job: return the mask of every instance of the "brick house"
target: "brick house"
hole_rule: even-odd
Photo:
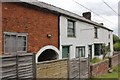
[[[55,59],[59,57],[58,51],[59,47],[58,48],[59,43],[58,30],[58,18],[59,18],[58,14],[47,9],[44,9],[37,6],[32,5],[27,3],[19,2],[3,2],[2,4],[1,2],[2,16],[2,23],[1,27],[2,33],[1,32],[2,37],[0,38],[2,43],[1,42],[2,47],[0,51],[0,54],[13,54],[22,52],[31,52],[36,53],[39,51],[42,53],[40,61],[45,60],[45,57],[46,59],[46,60],[50,60],[52,56],[55,57],[51,59]],[[47,58],[46,57],[46,56],[44,53],[48,54],[47,55]],[[47,53],[52,53],[50,54]]]
[[[20,0],[13,0],[16,1],[21,1],[19,2],[13,3],[15,2],[8,3],[6,2],[1,4],[2,14],[2,31],[1,35],[5,37],[0,38],[2,42],[1,43],[2,47],[0,51],[5,54],[7,53],[20,52],[32,52],[37,53],[36,56],[36,62],[57,59],[68,58],[68,54],[70,59],[75,58],[82,56],[83,58],[87,58],[89,53],[91,56],[91,58],[97,57],[101,57],[102,53],[101,55],[102,50],[101,48],[102,44],[106,44],[110,49],[110,55],[112,55],[113,51],[113,40],[112,36],[113,36],[112,32],[113,32],[111,29],[107,28],[103,25],[101,23],[97,23],[91,20],[91,13],[88,12],[87,15],[84,13],[82,17],[78,15],[62,9],[42,2],[24,2]],[[85,19],[85,14],[88,17],[86,18]],[[10,44],[11,45],[13,46],[11,48]],[[90,13],[90,17],[88,16]]]

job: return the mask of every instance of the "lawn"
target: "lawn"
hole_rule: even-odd
[[[95,80],[99,79],[100,80],[105,80],[103,79],[107,80],[106,79],[110,80],[108,79],[113,80],[118,80],[118,77],[120,77],[120,65],[116,65],[118,66],[113,67],[113,71],[110,73],[105,74],[98,77],[96,77],[90,80]]]
[[[113,72],[109,73],[106,74],[99,77],[97,78],[118,78],[118,74],[120,78],[120,65],[118,65],[113,68]]]

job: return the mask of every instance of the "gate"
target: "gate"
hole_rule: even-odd
[[[83,58],[85,59],[78,58],[70,59],[68,60],[69,70],[69,78],[74,80],[79,79],[85,79],[89,78],[89,74],[90,64],[89,65],[90,61],[90,56],[87,58]]]
[[[2,75],[0,77],[2,80],[13,79],[17,80],[21,79],[19,80],[27,78],[28,79],[33,79],[34,78],[35,80],[35,58],[34,54],[30,53],[26,53],[22,54],[24,53],[20,53],[16,55],[4,55],[0,57],[1,61],[2,59],[2,64],[0,64],[0,68],[3,70],[1,71],[0,72]]]

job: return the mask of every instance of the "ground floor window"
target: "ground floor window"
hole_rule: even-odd
[[[92,45],[88,45],[88,49],[90,57],[90,60],[92,60]]]
[[[98,56],[102,54],[102,44],[94,44],[94,47],[95,55]]]
[[[62,46],[62,58],[68,58],[69,56],[70,51],[68,50],[70,50],[70,46]]]
[[[76,58],[83,57],[84,59],[85,55],[85,46],[79,46],[81,47],[76,47]]]
[[[27,34],[25,33],[17,33],[5,32],[4,35],[4,52],[7,53],[21,52],[27,52]]]

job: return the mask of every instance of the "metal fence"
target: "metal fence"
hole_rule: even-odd
[[[0,56],[0,60],[2,60],[2,64],[1,62],[0,67],[2,70],[0,72],[2,75],[0,77],[2,80],[13,79],[17,80],[22,79],[27,79],[25,78],[30,79],[31,79],[35,78],[36,74],[35,76],[35,58],[34,54],[30,53],[23,53],[25,54],[19,53],[21,54],[14,55],[10,54],[12,55],[6,55]]]

